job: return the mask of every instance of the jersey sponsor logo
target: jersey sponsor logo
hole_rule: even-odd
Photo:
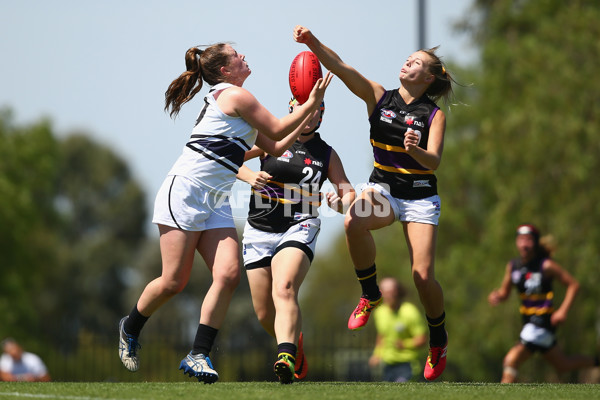
[[[382,109],[381,111],[381,115],[386,118],[390,118],[391,119],[396,118],[396,114],[393,111],[385,109]]]
[[[309,159],[311,158],[306,157],[304,160],[304,164],[307,165],[313,165],[321,167],[323,167],[323,163],[321,161],[313,160]]]
[[[382,109],[381,112],[380,121],[382,121],[391,124],[394,118],[396,118],[396,114],[393,111],[385,109]]]
[[[290,162],[290,159],[293,158],[293,154],[291,151],[287,150],[286,150],[281,156],[277,158],[277,161]]]
[[[293,153],[291,151],[287,150],[279,157],[278,156],[278,160],[284,158],[284,159],[288,159],[293,158]]]
[[[413,186],[414,188],[425,187],[431,187],[429,180],[416,180],[413,182]]]
[[[526,294],[542,293],[542,273],[538,272],[527,272],[525,275],[525,280],[524,285]]]
[[[405,117],[405,123],[409,125],[409,126],[413,126],[414,125],[423,128],[425,127],[425,124],[422,122],[418,120],[417,120],[415,116],[410,114],[407,114]]]

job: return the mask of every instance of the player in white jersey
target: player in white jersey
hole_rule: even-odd
[[[219,377],[213,367],[209,355],[219,328],[222,324],[232,296],[240,280],[240,272],[237,235],[227,199],[238,169],[242,165],[245,151],[251,148],[258,139],[265,137],[275,141],[281,140],[298,128],[321,103],[325,90],[332,79],[330,73],[316,83],[305,108],[281,118],[275,117],[249,92],[241,87],[251,72],[243,54],[238,54],[230,44],[220,43],[201,49],[194,47],[185,52],[186,71],[171,83],[165,94],[165,109],[173,117],[178,114],[183,104],[191,100],[200,90],[205,82],[213,87],[204,99],[205,104],[197,119],[191,138],[165,180],[157,195],[153,220],[159,227],[162,262],[162,274],[147,285],[130,314],[119,322],[119,355],[125,367],[131,371],[139,369],[139,335],[147,319],[161,306],[185,287],[190,277],[195,252],[200,253],[212,274],[212,283],[203,301],[199,325],[191,352],[182,360],[179,369],[205,383],[214,383]]]

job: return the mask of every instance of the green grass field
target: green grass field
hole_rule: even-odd
[[[217,399],[221,400],[264,399],[316,400],[325,399],[359,399],[364,400],[395,399],[486,400],[567,399],[571,400],[584,399],[595,399],[600,397],[600,386],[592,384],[515,384],[509,385],[482,383],[410,383],[402,384],[382,383],[306,382],[283,385],[273,382],[218,383],[211,385],[199,384],[195,382],[175,383],[69,383],[62,382],[40,383],[0,382],[0,399],[54,399],[77,400],[114,399]]]

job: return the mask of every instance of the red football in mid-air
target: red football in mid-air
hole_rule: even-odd
[[[308,99],[313,87],[319,78],[323,77],[320,63],[316,55],[309,51],[303,51],[295,57],[291,64],[289,74],[289,83],[292,94],[301,105]]]

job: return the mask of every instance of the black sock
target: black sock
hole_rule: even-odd
[[[136,304],[133,308],[124,324],[124,329],[127,334],[132,335],[138,337],[144,325],[150,317],[146,317],[139,313],[138,309]]]
[[[598,355],[596,355],[594,359],[594,366],[596,367],[600,366],[600,359]]]
[[[193,344],[192,355],[203,354],[206,356],[208,356],[211,350],[218,332],[218,329],[202,324],[199,324],[195,338]]]
[[[374,300],[378,299],[381,295],[377,283],[377,279],[376,266],[374,263],[372,266],[364,270],[359,270],[355,269],[355,272],[360,283],[362,288],[362,294],[370,300]]]
[[[286,354],[291,357],[292,361],[295,362],[296,353],[297,351],[297,347],[295,344],[287,342],[283,342],[283,343],[278,344],[278,359],[281,355]]]
[[[429,328],[430,334],[430,347],[440,347],[445,345],[447,341],[447,334],[445,328],[445,311],[439,317],[435,318],[431,318],[428,316],[426,316]]]

